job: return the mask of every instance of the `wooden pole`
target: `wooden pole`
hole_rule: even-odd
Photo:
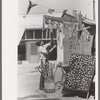
[[[89,95],[89,91],[87,94],[86,100],[88,100]]]
[[[93,0],[93,20],[95,20],[95,0]]]

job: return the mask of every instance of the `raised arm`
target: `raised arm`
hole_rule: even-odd
[[[53,37],[54,39],[53,32],[51,30],[51,38],[50,45],[53,46],[54,44]]]
[[[48,51],[54,46],[53,36],[53,33],[51,31],[51,39],[49,43],[45,44],[47,52]]]

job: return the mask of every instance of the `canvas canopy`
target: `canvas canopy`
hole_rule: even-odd
[[[56,21],[62,23],[63,23],[63,21],[61,17],[56,17],[45,15],[44,14],[44,18],[49,20]]]
[[[81,21],[84,23],[85,27],[91,27],[87,29],[91,35],[95,35],[96,33],[96,25],[95,21],[89,19],[85,19]]]
[[[73,16],[66,13],[62,16],[63,21],[70,22],[78,23],[76,22],[78,22],[76,18],[76,17]]]
[[[64,14],[64,16],[62,17],[56,17],[45,15],[44,16],[45,19],[47,19],[59,22],[61,23],[66,22],[76,22],[74,23],[78,22],[76,18],[77,17],[72,16],[68,14]]]

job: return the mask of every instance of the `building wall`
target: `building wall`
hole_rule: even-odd
[[[26,48],[24,43],[23,45],[19,45],[18,48],[18,59],[19,61],[26,60],[26,53],[25,55],[26,51]]]
[[[35,43],[35,41],[31,42],[27,42],[26,45],[26,58],[29,63],[36,63],[40,60],[38,58],[37,47]]]

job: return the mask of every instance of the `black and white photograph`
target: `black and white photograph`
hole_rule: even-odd
[[[18,0],[18,22],[17,55],[17,91],[17,100],[96,100],[96,86],[97,80],[96,82],[97,73],[96,60],[97,54],[96,49],[97,41],[96,43],[97,37],[97,16],[96,12],[97,0]]]

